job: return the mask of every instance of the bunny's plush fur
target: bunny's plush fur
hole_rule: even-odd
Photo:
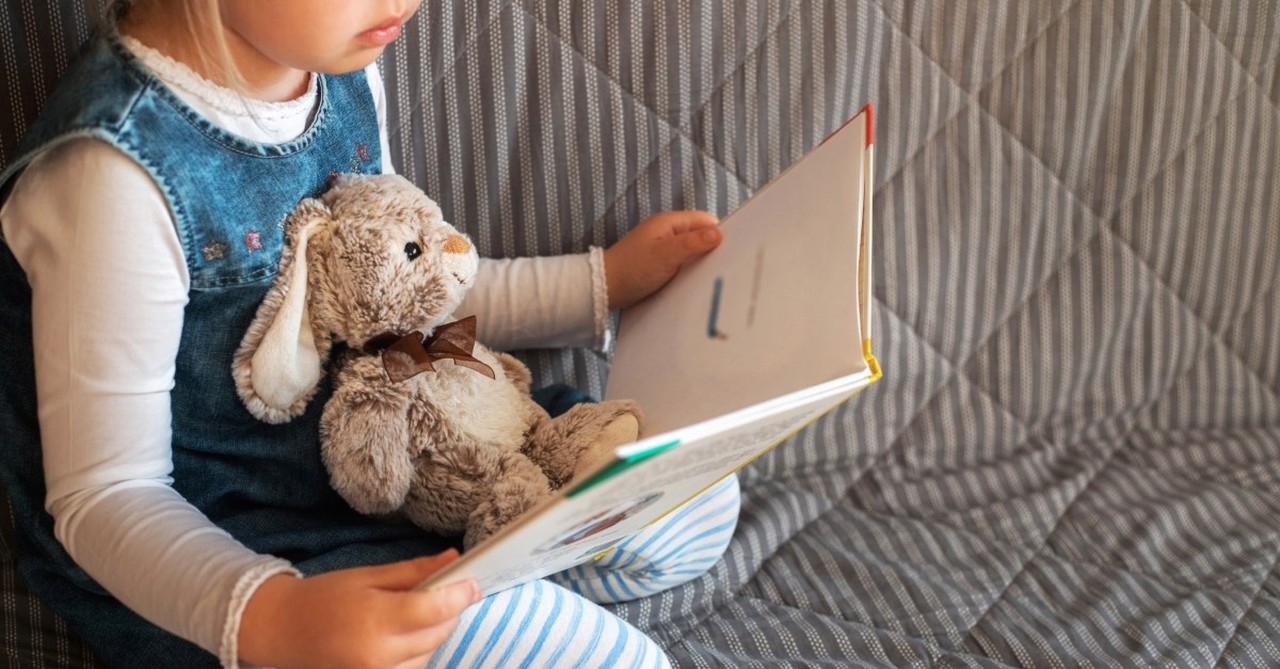
[[[321,452],[333,486],[358,512],[381,515],[401,513],[423,528],[450,534],[464,533],[466,547],[478,543],[590,466],[600,451],[636,438],[640,413],[634,403],[622,401],[580,404],[553,420],[529,395],[530,373],[517,359],[476,344],[472,353],[479,364],[469,368],[446,359],[407,379],[395,380],[381,354],[363,352],[370,344],[417,331],[428,335],[450,319],[477,275],[478,257],[471,243],[443,219],[439,207],[409,181],[394,175],[343,175],[322,198],[303,200],[286,223],[287,240],[278,273],[233,361],[237,391],[249,411],[266,422],[286,422],[300,414],[314,394],[335,341],[346,344],[333,362],[334,389],[321,418]]]

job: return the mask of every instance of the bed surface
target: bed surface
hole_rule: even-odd
[[[397,167],[439,200],[447,215],[491,257],[572,252],[611,242],[650,212],[687,206],[727,213],[868,102],[876,106],[874,341],[886,378],[745,470],[741,525],[724,561],[707,576],[679,589],[614,609],[656,637],[679,667],[1280,667],[1280,104],[1280,5],[1263,0],[983,2],[645,0],[425,2],[418,19],[384,59]],[[607,358],[577,351],[523,353],[541,382],[568,381],[599,396],[607,375]],[[66,10],[18,9],[8,4],[4,29]],[[31,620],[11,598],[3,619],[7,631]],[[79,28],[66,18],[56,28],[71,36]],[[14,120],[0,134],[11,151]],[[6,117],[28,113],[9,100]]]

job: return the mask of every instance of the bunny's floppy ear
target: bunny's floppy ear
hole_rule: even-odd
[[[237,391],[248,410],[259,419],[269,423],[284,423],[301,414],[315,392],[322,375],[322,359],[328,354],[329,340],[322,335],[318,341],[309,314],[307,252],[308,240],[328,221],[329,211],[321,201],[310,199],[302,202],[289,219],[287,228],[291,242],[283,251],[275,281],[264,298],[232,362]]]

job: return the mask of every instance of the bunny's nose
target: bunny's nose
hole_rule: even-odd
[[[465,253],[469,251],[471,247],[466,238],[457,234],[448,236],[443,246],[444,253],[458,254]]]

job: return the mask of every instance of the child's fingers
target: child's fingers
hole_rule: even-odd
[[[700,253],[710,250],[719,244],[723,237],[723,232],[717,227],[713,226],[694,230],[682,236],[686,240],[686,247],[696,252]]]
[[[716,226],[720,223],[718,217],[706,211],[694,210],[674,211],[669,213],[671,217],[671,230],[677,234]]]
[[[436,555],[413,559],[376,567],[369,568],[375,586],[388,590],[407,590],[416,586],[432,574],[439,570],[458,558],[458,551],[452,548]]]
[[[664,254],[666,261],[677,267],[692,258],[710,251],[718,246],[722,239],[723,234],[718,227],[713,226],[694,229],[681,233],[674,237],[671,242],[675,248]]]
[[[437,590],[406,593],[406,600],[404,615],[406,630],[418,630],[455,620],[467,607],[481,599],[481,593],[473,580],[468,579]]]

